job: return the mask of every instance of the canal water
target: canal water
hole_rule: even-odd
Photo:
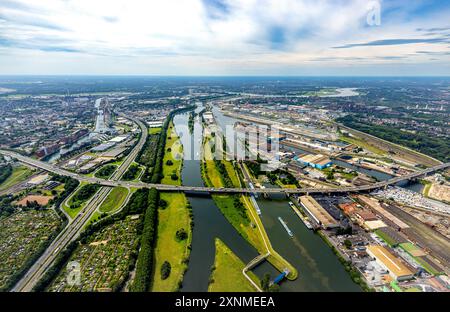
[[[336,159],[337,160],[333,160],[334,163],[342,167],[351,169],[364,174],[368,176],[376,178],[379,181],[385,181],[395,176],[376,170],[368,169],[353,165],[344,161]],[[218,107],[214,107],[213,112],[219,124],[224,130],[226,126],[233,128],[232,127],[238,120],[232,117],[226,116],[220,111]],[[403,181],[397,184],[399,186],[415,192],[421,193],[423,189],[422,183],[416,182]],[[299,148],[283,145],[283,149],[299,153],[309,154],[309,152],[305,150]],[[238,148],[242,148],[238,142]]]
[[[194,223],[192,245],[188,269],[184,277],[182,291],[207,291],[211,268],[214,264],[215,248],[215,238],[219,238],[245,263],[247,263],[259,254],[256,249],[247,242],[234,228],[223,215],[215,204],[212,198],[208,196],[193,196],[187,195],[189,201],[192,206]],[[190,134],[188,128],[188,113],[175,115],[174,120],[175,128],[182,142],[184,155],[182,174],[182,180],[184,185],[195,186],[204,186],[200,169],[200,155],[198,155],[201,146],[202,128],[201,123],[197,119],[194,125],[193,134]],[[261,265],[263,272],[274,270],[269,264],[266,263]],[[195,111],[201,111],[201,107]]]
[[[298,270],[299,276],[295,281],[284,280],[281,285],[281,291],[361,291],[360,287],[354,283],[337,258],[321,237],[309,230],[305,226],[288,205],[288,200],[283,197],[270,200],[259,197],[257,200],[262,212],[261,218],[274,249]],[[207,288],[204,281],[209,274],[209,266],[213,264],[214,252],[213,237],[221,237],[226,234],[225,242],[245,263],[256,255],[256,251],[238,234],[221,213],[210,198],[188,197],[194,209],[194,229],[192,249],[188,272],[185,276],[183,290],[203,290]],[[203,185],[200,173],[200,165],[198,161],[186,160],[183,169],[183,185]],[[280,273],[272,266],[266,262],[252,270],[255,274],[261,277],[266,273],[270,274],[272,279]],[[226,125],[234,124],[234,119],[217,114],[217,110],[213,109],[219,125],[224,129]],[[177,128],[187,122],[187,114],[175,116],[174,121]],[[278,220],[278,216],[283,219],[294,234],[294,238],[290,238],[284,228]],[[184,146],[195,146],[193,139],[183,134],[182,141]],[[201,125],[196,123],[194,130],[201,132]],[[185,155],[191,153],[185,149]],[[198,133],[193,134],[197,138]],[[202,278],[198,274],[203,274]]]

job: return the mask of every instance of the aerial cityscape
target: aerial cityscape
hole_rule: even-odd
[[[68,13],[67,21],[36,19],[34,24],[22,17],[42,14],[37,10],[65,12],[68,1],[51,7],[52,0],[32,7],[19,0],[1,3],[0,29],[0,78],[0,292],[245,292],[249,293],[320,292],[450,292],[450,76],[449,25],[435,25],[448,22],[449,6],[422,0],[407,10],[395,1],[382,3],[388,12],[397,11],[410,15],[404,22],[429,39],[439,36],[447,39],[381,43],[384,32],[370,44],[329,41],[338,58],[361,57],[368,61],[363,65],[347,65],[338,62],[294,72],[286,71],[295,48],[273,47],[273,59],[252,59],[243,54],[249,65],[228,55],[221,45],[231,40],[216,26],[231,27],[242,14],[255,7],[236,1],[189,1],[193,7],[181,5],[190,17],[198,4],[212,16],[211,32],[225,37],[204,55],[208,70],[197,57],[207,38],[182,33],[165,55],[152,39],[133,50],[127,46],[145,34],[144,30],[126,40],[122,33],[105,36],[104,47],[88,61],[83,51],[93,39],[87,33],[77,49],[70,47],[61,36],[52,41],[47,36],[67,28],[74,13]],[[382,64],[368,62],[378,54],[370,46],[406,55],[414,48],[418,58],[428,47],[435,60],[388,61],[386,54]],[[133,30],[129,14],[139,14],[133,8],[121,15],[122,1],[112,1],[102,23],[128,23]],[[347,17],[353,9],[366,24],[366,1],[350,1],[342,7]],[[269,50],[238,46],[243,42],[235,42],[228,53],[242,49],[265,58]],[[151,58],[161,58],[147,62],[150,73],[136,72],[146,48]],[[288,44],[288,31],[277,35],[270,44]],[[286,1],[286,7],[313,6],[309,1]],[[389,22],[390,12],[385,15],[386,27],[397,30],[402,21]],[[23,54],[31,57],[15,69],[10,65]],[[326,52],[305,63],[329,62]],[[331,11],[332,5],[320,3],[317,10]],[[123,72],[124,59],[129,58],[130,72]],[[281,18],[289,15],[282,9],[273,14]],[[350,57],[343,52],[363,46]],[[186,32],[194,32],[200,26],[195,22]],[[315,53],[306,37],[308,55]],[[199,40],[188,48],[185,39]],[[279,63],[280,52],[285,54],[286,62]],[[230,64],[227,73],[219,59]],[[29,45],[18,42],[29,35]],[[72,54],[75,65],[65,63]],[[73,32],[74,42],[83,31]],[[280,71],[272,72],[274,64],[279,64]],[[413,10],[423,10],[420,19]],[[254,45],[266,45],[255,38]],[[119,52],[139,55],[118,56]],[[80,13],[80,19],[92,19]]]

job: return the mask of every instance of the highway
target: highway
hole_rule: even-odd
[[[96,210],[106,198],[110,192],[113,185],[104,185],[93,196],[82,210],[66,227],[56,238],[28,271],[24,277],[13,287],[12,292],[30,292],[51,265],[56,258],[60,251],[64,249],[68,244],[76,239],[82,230],[84,226],[89,220]],[[139,120],[122,115],[122,116],[131,120],[137,124],[141,129],[141,136],[138,143],[129,154],[124,161],[113,174],[110,179],[112,181],[118,181],[126,171],[146,142],[148,131],[147,127]],[[81,181],[83,181],[78,174],[73,175],[53,165],[40,162],[36,163],[33,161],[22,159],[23,156],[15,155],[14,157],[26,163],[48,171],[64,175],[68,175]],[[7,155],[11,155],[9,151]]]
[[[142,188],[155,188],[162,191],[177,191],[207,193],[273,193],[298,194],[320,194],[343,193],[354,193],[374,190],[398,183],[402,181],[413,179],[450,167],[450,163],[440,164],[430,168],[369,185],[354,187],[322,188],[263,188],[265,189],[198,187],[178,185],[155,184],[140,182],[136,182],[120,181],[120,179],[134,160],[144,145],[148,135],[148,131],[145,125],[139,120],[120,114],[122,116],[132,120],[141,128],[141,136],[139,141],[110,179],[106,180],[93,177],[88,177],[62,169],[54,165],[44,162],[7,150],[0,150],[0,153],[37,168],[50,172],[61,175],[69,176],[78,180],[90,183],[96,183],[103,186],[92,198],[85,207],[67,226],[57,237],[37,261],[33,265],[27,273],[15,286],[11,291],[31,291],[56,258],[60,251],[64,249],[69,243],[77,238],[83,228],[97,208],[105,199],[113,187],[118,186]]]
[[[14,152],[6,150],[0,150],[0,154],[6,155],[16,159],[22,162],[41,169],[58,174],[70,176],[81,181],[92,183],[97,183],[101,185],[113,187],[118,186],[142,188],[155,188],[161,191],[177,191],[207,193],[274,193],[297,194],[320,194],[343,193],[352,193],[369,191],[385,187],[403,181],[418,178],[446,168],[450,167],[450,162],[437,165],[426,169],[372,184],[368,185],[349,187],[323,188],[267,188],[261,189],[257,188],[253,189],[245,188],[225,188],[203,187],[198,187],[178,185],[155,184],[140,182],[133,182],[117,181],[112,179],[106,180],[93,177],[87,177],[62,169],[50,164],[34,159],[30,158]],[[137,156],[136,148],[130,155]],[[122,166],[118,170],[123,174],[124,170]],[[137,147],[139,149],[140,142]]]

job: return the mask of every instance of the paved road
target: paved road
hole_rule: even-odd
[[[77,238],[85,225],[97,209],[106,198],[110,192],[113,185],[108,185],[100,188],[98,192],[93,196],[83,209],[67,226],[56,238],[29,270],[25,276],[15,285],[12,291],[17,292],[30,292],[36,284],[41,278],[56,258],[60,251],[64,249],[68,244]],[[123,175],[134,160],[146,141],[148,133],[147,127],[139,120],[122,115],[122,116],[131,120],[138,124],[142,131],[140,140],[116,171],[115,171],[109,180],[117,182]],[[67,172],[52,165],[23,159],[22,156],[14,154],[14,157],[24,162],[42,169],[59,174],[68,175],[79,180],[83,180],[78,174],[67,174]],[[9,151],[6,155],[12,155]],[[89,180],[88,182],[97,183]]]
[[[111,187],[120,186],[142,188],[142,187],[153,188],[163,191],[205,192],[212,193],[275,193],[298,194],[317,194],[340,193],[353,193],[378,189],[387,186],[395,184],[399,182],[416,178],[450,167],[450,163],[446,163],[431,167],[427,169],[402,176],[397,177],[384,181],[368,185],[349,187],[323,188],[266,188],[262,189],[236,188],[222,188],[198,187],[178,185],[155,184],[140,182],[128,182],[111,180],[106,180],[93,177],[87,177],[71,172],[65,170],[44,162],[21,155],[17,153],[5,150],[0,150],[0,153],[15,158],[20,161],[44,170],[62,175],[67,175],[79,180]]]

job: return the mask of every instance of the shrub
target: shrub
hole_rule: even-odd
[[[171,271],[171,266],[169,262],[167,261],[166,261],[162,264],[161,269],[161,279],[163,280],[167,279],[170,275]]]
[[[184,228],[180,228],[182,229],[177,230],[176,235],[176,239],[179,241],[183,241],[183,240],[187,239],[188,235]]]

